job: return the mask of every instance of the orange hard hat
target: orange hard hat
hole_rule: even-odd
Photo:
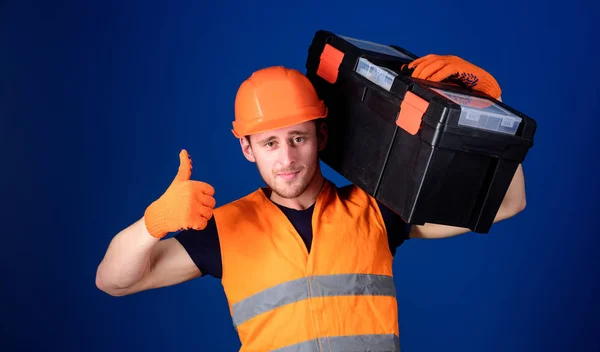
[[[235,119],[232,132],[236,138],[265,131],[289,126],[327,116],[327,108],[323,101],[319,99],[315,89],[307,77],[297,70],[278,66],[274,66],[261,69],[255,72],[239,86],[235,101]]]

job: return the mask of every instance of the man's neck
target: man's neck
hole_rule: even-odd
[[[270,199],[275,203],[288,208],[299,210],[304,210],[312,206],[316,201],[317,197],[321,190],[324,184],[325,179],[321,172],[317,172],[306,190],[298,197],[290,199],[284,198],[281,197],[274,192],[271,192]]]

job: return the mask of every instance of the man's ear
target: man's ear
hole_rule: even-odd
[[[240,140],[240,145],[243,153],[247,160],[251,162],[255,162],[256,160],[253,154],[252,146],[251,145],[249,141],[250,137],[242,137],[238,140]]]
[[[328,137],[328,129],[327,125],[325,121],[322,121],[319,125],[319,131],[317,131],[318,135],[319,147],[319,152],[323,150],[325,147],[327,143]]]

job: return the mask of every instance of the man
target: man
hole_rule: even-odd
[[[236,96],[233,134],[238,138],[244,156],[256,165],[267,187],[261,188],[240,199],[215,209],[214,189],[206,183],[191,180],[191,160],[184,149],[180,154],[180,166],[176,177],[162,196],[147,208],[142,218],[115,236],[98,268],[96,283],[100,290],[115,296],[129,295],[140,291],[177,284],[207,274],[221,279],[234,323],[242,343],[242,351],[323,351],[399,351],[398,313],[392,271],[392,262],[396,248],[409,238],[441,238],[467,233],[468,229],[439,225],[409,226],[398,216],[360,189],[352,185],[338,188],[323,176],[319,167],[318,153],[327,143],[327,126],[320,121],[327,115],[327,109],[306,77],[298,71],[281,67],[269,67],[256,72],[241,85]],[[429,55],[410,64],[414,77],[440,81],[450,77],[462,79],[473,87],[500,98],[500,87],[487,72],[461,59],[450,56]],[[519,166],[494,222],[514,216],[525,207],[523,172]],[[162,240],[165,235],[182,230],[177,236]]]

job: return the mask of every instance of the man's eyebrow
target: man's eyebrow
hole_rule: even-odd
[[[288,131],[288,135],[305,135],[309,134],[308,131],[302,131],[294,130],[289,132]]]
[[[305,136],[309,134],[309,132],[307,131],[295,130],[293,130],[288,132],[288,136],[297,135]],[[258,144],[263,144],[276,139],[276,137],[274,136],[270,136],[258,141]]]
[[[276,139],[275,136],[270,136],[268,137],[263,139],[259,141],[258,140],[258,144],[263,144],[268,142],[269,141]]]

